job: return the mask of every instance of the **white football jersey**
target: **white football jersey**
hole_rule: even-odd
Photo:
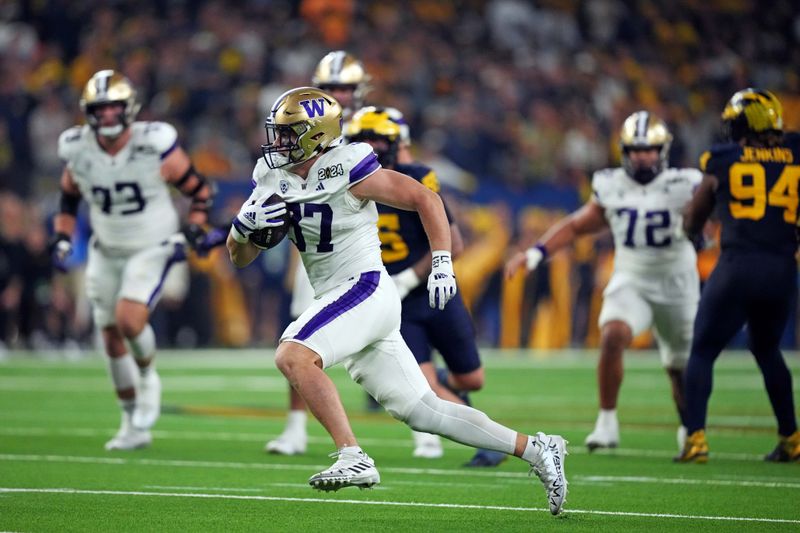
[[[264,194],[278,193],[286,202],[291,218],[290,237],[299,250],[310,281],[317,296],[363,272],[383,270],[377,226],[377,209],[374,202],[359,200],[349,192],[350,188],[381,168],[376,155],[367,143],[340,144],[325,153],[313,164],[305,180],[293,173],[280,169],[270,169],[263,158],[259,159],[253,172],[254,191],[250,198],[255,199]]]
[[[662,273],[686,270],[696,266],[696,253],[693,246],[682,231],[683,211],[703,177],[698,169],[678,168],[665,169],[648,184],[642,185],[631,179],[622,168],[612,168],[595,172],[592,181],[594,200],[602,207],[612,232],[615,246],[615,270],[639,273]]]
[[[179,227],[178,215],[172,202],[168,186],[161,175],[161,160],[177,146],[177,132],[173,126],[162,122],[134,122],[131,126],[131,139],[120,152],[112,156],[101,148],[90,125],[76,126],[63,132],[59,138],[58,153],[67,166],[84,199],[89,203],[92,229],[97,239],[104,247],[125,252],[137,250],[158,244],[177,231]]]

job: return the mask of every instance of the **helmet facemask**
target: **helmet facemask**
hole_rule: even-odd
[[[635,181],[643,185],[649,183],[665,169],[667,164],[668,150],[666,145],[657,146],[622,146],[622,159],[623,167],[627,174]],[[631,151],[643,150],[654,149],[658,150],[659,155],[655,163],[649,166],[644,166],[634,163],[630,156]]]
[[[347,137],[348,142],[366,142],[372,145],[373,149],[377,156],[378,160],[382,167],[392,169],[396,164],[398,148],[399,143],[397,138],[393,140],[385,136],[381,135],[369,130],[365,130],[355,135]],[[368,141],[381,141],[386,144],[385,149],[381,149]]]
[[[300,164],[312,156],[307,157],[301,145],[301,139],[310,129],[308,125],[302,122],[290,125],[276,125],[270,116],[265,124],[267,143],[261,146],[264,159],[270,168],[275,169]]]
[[[87,105],[85,112],[87,122],[98,135],[110,138],[115,138],[122,134],[130,124],[127,118],[126,107],[125,102],[118,101],[112,102],[105,102]],[[101,107],[115,104],[119,104],[120,109],[117,115],[117,123],[114,125],[101,125],[101,118],[98,111]]]

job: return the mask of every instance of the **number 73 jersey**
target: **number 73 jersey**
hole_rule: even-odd
[[[177,134],[175,128],[164,122],[134,122],[131,126],[131,138],[120,152],[112,157],[99,146],[94,131],[87,125],[73,127],[62,133],[59,139],[58,150],[82,196],[89,203],[91,224],[95,236],[103,247],[124,252],[135,251],[158,244],[177,231],[179,226],[178,216],[171,199],[169,188],[161,174],[161,162],[177,145]]]
[[[612,232],[615,246],[615,270],[646,274],[679,272],[695,268],[696,254],[693,246],[682,231],[683,211],[701,180],[703,174],[695,169],[667,168],[650,182],[643,185],[630,178],[622,168],[612,168],[595,172],[592,181],[594,201],[602,207]]]

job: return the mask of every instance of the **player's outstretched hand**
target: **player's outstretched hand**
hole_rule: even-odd
[[[454,297],[457,291],[457,287],[452,265],[451,254],[449,251],[432,251],[432,269],[428,279],[427,287],[429,294],[429,304],[432,309],[438,307],[442,311],[447,302]]]
[[[210,253],[212,249],[218,246],[224,245],[229,232],[228,228],[211,227],[208,231],[203,231],[202,235],[195,239],[190,239],[190,235],[186,235],[187,241],[191,243],[192,247],[197,255],[201,257],[205,257]]]
[[[201,245],[206,235],[206,230],[200,224],[192,223],[183,229],[183,233],[189,246],[193,249],[197,250]]]
[[[524,265],[528,271],[532,271],[536,269],[541,262],[546,257],[539,246],[535,246],[524,251],[518,251],[506,262],[505,269],[505,276],[507,279],[513,277],[516,272]]]
[[[70,237],[63,233],[57,233],[50,242],[49,249],[53,264],[56,269],[62,272],[68,272],[67,262],[73,252],[73,248]]]
[[[245,237],[249,237],[253,231],[260,230],[265,228],[282,226],[285,222],[282,217],[286,214],[286,206],[285,202],[269,204],[267,202],[273,193],[266,193],[254,199],[251,197],[246,201],[233,221],[234,227]]]

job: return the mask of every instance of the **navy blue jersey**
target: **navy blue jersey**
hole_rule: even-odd
[[[416,211],[408,211],[384,205],[378,204],[378,225],[381,248],[382,261],[390,275],[396,274],[412,266],[426,254],[430,251],[429,241],[419,216]],[[439,192],[439,185],[435,172],[427,166],[419,164],[397,164],[394,169],[415,179],[435,192]],[[447,212],[448,220],[452,219]]]
[[[721,249],[726,250],[762,251],[792,256],[798,247],[796,234],[798,201],[798,180],[800,176],[800,135],[787,132],[781,145],[769,148],[743,146],[733,143],[717,145],[702,155],[700,163],[701,170],[716,177],[719,183],[716,193],[716,209],[722,225]]]

